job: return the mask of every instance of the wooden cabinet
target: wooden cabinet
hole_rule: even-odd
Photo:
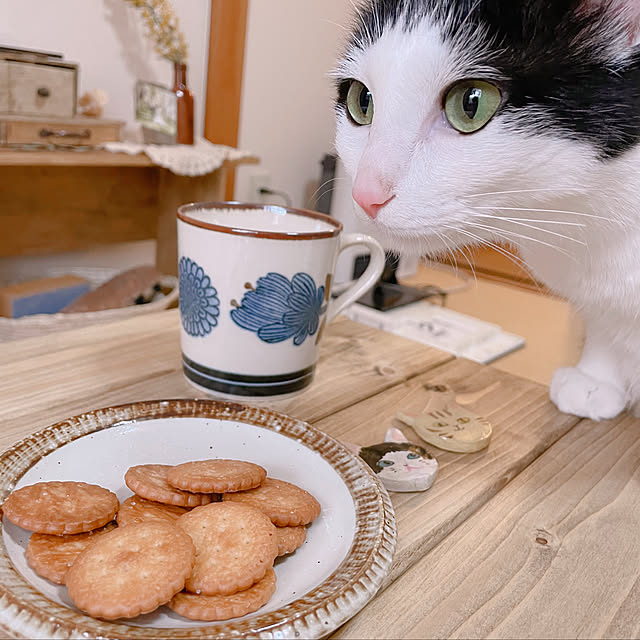
[[[177,175],[166,169],[157,166],[144,154],[132,155],[99,151],[22,151],[0,150],[0,222],[3,232],[0,236],[0,256],[47,254],[84,249],[106,244],[151,239],[157,239],[156,262],[158,269],[168,275],[177,275],[177,207],[188,202],[223,200],[228,170],[236,164],[258,162],[254,157],[227,163],[209,174],[193,177]]]
[[[11,60],[0,60],[0,114],[69,118],[75,114],[77,97],[77,65],[60,62],[26,62]]]
[[[11,116],[0,116],[0,144],[4,146],[27,145],[50,145],[97,146],[103,143],[119,140],[121,127],[125,124],[121,121],[109,120],[78,116],[71,118],[55,118]]]

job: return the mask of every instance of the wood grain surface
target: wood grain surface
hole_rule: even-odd
[[[458,394],[458,401],[490,419],[495,430],[488,449],[474,454],[454,454],[427,447],[439,460],[440,470],[434,486],[428,492],[392,494],[398,525],[398,542],[393,566],[378,596],[334,635],[346,638],[623,638],[640,636],[640,460],[639,420],[627,417],[597,424],[559,413],[551,403],[545,386],[484,366],[458,359],[416,343],[340,318],[330,326],[323,342],[316,380],[308,391],[292,399],[263,404],[308,421],[343,442],[367,445],[382,441],[389,426],[401,427],[410,441],[420,442],[412,429],[394,419],[398,411],[416,415],[424,409],[429,394],[424,385],[447,384]],[[185,380],[181,372],[178,310],[3,345],[0,366],[0,449],[52,422],[89,410],[133,401],[201,396]]]
[[[365,609],[339,632],[338,637],[357,638],[374,626],[380,637],[428,638],[637,638],[640,633],[640,469],[639,420],[626,417],[596,424],[584,420],[532,463],[525,471]]]
[[[0,364],[0,448],[5,448],[21,437],[60,419],[97,408],[141,400],[203,396],[184,380],[181,365],[178,310],[169,310],[151,316],[11,343],[6,347],[7,355]],[[307,421],[314,421],[369,397],[451,359],[449,355],[389,334],[389,340],[379,340],[379,331],[341,318],[330,325],[321,347],[321,355],[315,381],[310,389],[296,398],[267,403],[271,407]]]
[[[461,523],[497,494],[519,473],[577,423],[578,418],[559,414],[548,399],[548,390],[541,385],[464,360],[455,360],[317,423],[318,427],[337,438],[363,446],[383,441],[386,430],[393,426],[400,428],[410,441],[423,445],[439,462],[440,469],[434,485],[428,492],[391,494],[398,521],[398,546],[386,584],[390,583],[403,573]],[[486,450],[472,454],[458,454],[442,451],[423,442],[412,429],[394,418],[399,411],[411,414],[420,413],[429,399],[424,384],[448,384],[460,394],[471,394],[481,396],[468,406],[491,421],[494,430],[492,441]]]

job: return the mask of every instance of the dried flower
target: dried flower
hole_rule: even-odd
[[[154,50],[161,56],[173,62],[184,64],[187,58],[187,45],[183,34],[179,28],[179,22],[169,0],[124,0],[140,9],[148,31],[148,35],[155,43]]]

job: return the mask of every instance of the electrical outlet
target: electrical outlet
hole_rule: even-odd
[[[266,202],[267,196],[260,193],[260,189],[266,187],[271,187],[271,174],[266,171],[257,171],[248,176],[247,191],[247,196],[246,201],[250,203],[256,203],[261,204]]]

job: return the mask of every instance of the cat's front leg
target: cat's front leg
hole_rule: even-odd
[[[560,411],[597,421],[614,418],[624,410],[628,403],[628,396],[610,347],[602,335],[587,327],[587,337],[581,359],[576,367],[558,369],[553,376],[550,387],[550,398]]]

